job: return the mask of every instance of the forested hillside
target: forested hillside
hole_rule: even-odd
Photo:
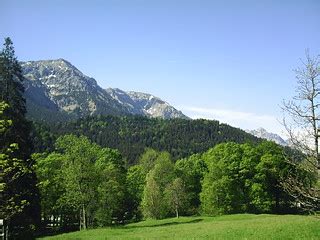
[[[211,120],[195,120],[175,119],[167,120],[156,118],[151,119],[146,117],[138,116],[127,116],[123,117],[115,116],[96,116],[69,122],[59,123],[49,125],[45,123],[34,123],[34,143],[36,152],[53,151],[53,145],[58,136],[71,133],[79,135],[84,135],[101,146],[118,149],[130,165],[134,163],[147,147],[162,151],[168,151],[175,160],[189,156],[195,153],[200,153],[205,151],[219,143],[226,142],[247,143],[245,142],[257,143],[261,140],[251,135],[240,129]]]

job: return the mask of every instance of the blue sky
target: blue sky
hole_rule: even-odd
[[[10,36],[15,44],[16,52],[20,60],[34,60],[64,58],[69,61],[85,74],[95,78],[102,87],[116,87],[126,90],[133,90],[151,93],[167,101],[193,118],[199,117],[217,119],[237,127],[253,129],[261,126],[270,131],[281,133],[281,127],[276,120],[281,118],[280,104],[283,99],[287,99],[294,95],[295,77],[292,70],[300,65],[306,48],[310,49],[311,54],[320,54],[320,0],[263,1],[165,0],[87,0],[70,1],[54,0],[49,1],[23,0],[1,0],[0,37]]]

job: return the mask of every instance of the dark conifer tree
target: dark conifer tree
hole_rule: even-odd
[[[5,38],[4,48],[0,51],[0,102],[6,103],[8,107],[3,112],[1,118],[10,120],[10,126],[4,131],[0,133],[0,169],[4,186],[2,190],[0,208],[0,218],[5,219],[8,228],[10,239],[29,239],[33,237],[32,233],[36,227],[40,220],[39,197],[38,191],[36,185],[36,178],[32,169],[33,163],[30,156],[32,151],[32,143],[30,136],[31,124],[25,119],[26,109],[25,99],[23,97],[24,88],[23,85],[23,77],[20,65],[15,55],[14,47],[10,38]]]

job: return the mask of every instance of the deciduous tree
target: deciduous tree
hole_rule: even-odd
[[[296,94],[291,100],[283,102],[282,108],[285,114],[283,122],[288,134],[290,142],[292,147],[305,154],[304,160],[297,159],[292,155],[288,157],[288,161],[299,169],[299,171],[293,171],[291,175],[282,180],[282,185],[295,200],[293,203],[298,205],[307,210],[315,211],[320,209],[320,194],[319,181],[320,175],[319,132],[320,110],[320,56],[311,56],[307,50],[305,60],[301,60],[301,66],[295,70],[296,78],[297,79]],[[300,174],[312,176],[309,181],[304,181]]]
[[[179,214],[181,210],[182,209],[186,206],[187,202],[187,195],[185,189],[185,185],[182,179],[180,178],[175,178],[172,182],[168,184],[165,190],[164,195],[166,201],[170,210],[175,213],[176,217],[179,218]]]

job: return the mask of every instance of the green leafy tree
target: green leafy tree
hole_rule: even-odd
[[[182,179],[180,178],[176,178],[171,182],[173,183],[168,184],[166,188],[164,193],[164,197],[167,203],[170,210],[175,213],[176,217],[179,218],[179,214],[182,209],[186,207],[187,203],[187,194],[185,190],[185,185]]]
[[[286,193],[281,185],[281,179],[286,177],[291,171],[295,170],[295,167],[290,164],[286,161],[284,153],[282,148],[278,145],[272,142],[265,141],[260,144],[256,148],[259,154],[259,161],[254,168],[255,168],[255,174],[252,179],[252,183],[250,194],[250,198],[255,211],[262,212],[275,212],[277,213],[285,211],[290,211],[290,197]]]
[[[142,203],[143,214],[145,218],[149,218],[160,219],[164,217],[163,202],[163,195],[160,189],[159,185],[156,181],[152,173],[151,173],[147,175],[145,188],[144,189]]]
[[[65,195],[65,189],[63,183],[62,166],[65,160],[64,156],[59,153],[54,152],[50,154],[44,153],[36,153],[31,156],[35,162],[35,171],[36,171],[41,198],[41,202],[42,216],[44,220],[44,224],[45,226],[49,220],[51,224],[51,218],[56,219],[60,219],[59,225],[62,229],[64,224],[69,224],[66,222],[71,220],[70,217],[75,213],[68,214],[67,210],[64,208],[64,204],[61,200],[61,196]],[[56,225],[55,221],[53,224]]]
[[[105,148],[101,150],[100,157],[95,163],[95,168],[98,175],[97,176],[98,178],[96,182],[97,184],[98,204],[92,208],[92,211],[95,212],[94,220],[98,226],[103,226],[110,225],[114,221],[121,222],[125,220],[125,212],[127,209],[125,200],[128,195],[126,187],[126,173],[123,167],[122,157],[117,150]]]
[[[207,165],[203,159],[201,154],[194,154],[187,158],[182,159],[178,160],[175,164],[175,170],[178,177],[182,179],[185,184],[185,189],[187,196],[187,205],[188,207],[181,209],[182,213],[186,214],[191,215],[198,213],[198,211],[200,204],[200,193],[202,188],[201,183],[205,174],[207,171]]]
[[[206,173],[202,183],[201,202],[201,206],[204,213],[209,214],[219,214],[248,212],[259,213],[270,213],[289,212],[293,210],[289,206],[289,196],[285,192],[280,183],[280,179],[284,178],[290,171],[295,170],[285,159],[283,152],[283,148],[272,142],[265,141],[256,146],[245,144],[227,143],[218,145],[206,152],[203,156],[208,166],[208,173]]]
[[[208,166],[209,171],[205,176],[203,182],[203,189],[201,195],[202,209],[205,213],[212,214],[234,213],[239,212],[242,207],[243,209],[243,195],[241,182],[239,181],[238,177],[242,155],[242,150],[239,144],[232,143],[227,143],[218,145],[204,154],[204,158]]]
[[[99,148],[97,145],[93,144],[86,138],[81,136],[77,137],[74,135],[66,135],[58,139],[56,144],[58,152],[59,151],[63,153],[66,159],[63,163],[61,172],[66,191],[64,197],[66,202],[80,213],[79,217],[80,219],[80,229],[86,229],[88,225],[87,221],[91,218],[89,210],[91,204],[94,204],[96,197],[95,187],[96,187],[97,172],[95,171],[94,164],[97,159],[97,155]]]
[[[159,158],[160,152],[159,152],[155,150],[150,148],[146,148],[144,152],[139,159],[139,165],[141,165],[146,175],[152,168],[153,168],[156,163],[157,159]]]
[[[161,152],[156,160],[156,163],[151,171],[155,180],[158,184],[160,188],[161,192],[163,192],[166,186],[170,183],[171,183],[175,176],[174,167],[174,165],[172,161],[171,156],[168,152]]]
[[[140,204],[142,200],[144,188],[146,180],[146,175],[145,173],[142,165],[136,165],[129,167],[129,168],[127,172],[127,188],[129,196],[128,207],[129,205],[129,213],[131,214],[130,218],[134,220],[140,220],[142,217],[141,209],[140,208]]]
[[[158,157],[154,166],[147,175],[146,180],[146,185],[144,189],[143,197],[142,202],[142,206],[143,212],[145,217],[149,218],[153,218],[160,219],[166,217],[170,211],[168,207],[167,203],[164,198],[164,192],[167,185],[171,183],[175,176],[174,169],[174,165],[171,160],[170,154],[166,152],[161,152]]]
[[[109,225],[114,221],[118,222],[123,221],[127,208],[125,200],[127,196],[126,185],[126,173],[122,157],[117,150],[102,147],[89,141],[86,137],[82,136],[78,137],[74,135],[66,135],[59,138],[56,142],[56,151],[49,154],[33,154],[36,163],[36,170],[39,181],[39,185],[42,197],[43,216],[61,220],[58,224],[60,228],[71,227],[77,219],[81,230],[88,227]],[[78,214],[78,218],[73,216]]]

